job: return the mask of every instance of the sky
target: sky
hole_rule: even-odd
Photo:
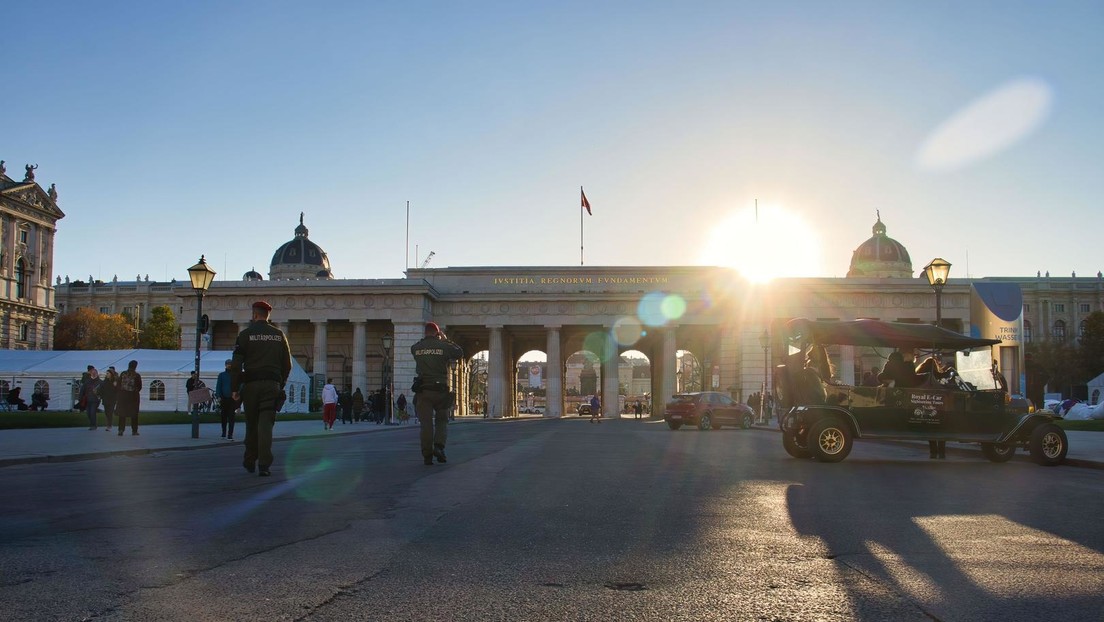
[[[203,253],[221,279],[236,280],[253,267],[266,276],[274,249],[291,238],[302,211],[312,240],[327,251],[336,278],[398,278],[433,252],[429,266],[579,266],[581,220],[583,260],[587,266],[727,265],[755,281],[780,276],[842,277],[879,213],[889,235],[909,249],[916,273],[934,256],[952,262],[951,276],[1094,275],[1104,268],[1104,251],[1092,234],[1104,195],[1104,2],[865,2],[425,2],[46,2],[9,4],[0,43],[6,87],[0,102],[4,127],[0,150],[10,177],[22,180],[24,163],[38,163],[37,182],[56,185],[65,218],[58,222],[53,274],[66,277],[181,279]],[[580,215],[580,187],[584,187],[594,215]]]

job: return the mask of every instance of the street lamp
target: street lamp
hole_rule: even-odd
[[[941,293],[943,288],[947,281],[951,264],[945,260],[940,258],[934,258],[924,269],[923,274],[926,278],[929,284],[934,290],[936,294],[936,325],[941,327]]]
[[[384,359],[384,372],[383,387],[384,397],[386,401],[386,413],[388,426],[392,423],[392,414],[391,381],[391,349],[393,345],[393,336],[390,334],[385,334],[381,337],[381,341],[385,356]]]
[[[759,337],[760,343],[763,349],[764,355],[764,376],[762,384],[762,389],[760,393],[758,418],[760,423],[766,423],[764,418],[767,390],[767,384],[769,376],[769,354],[768,349],[770,344],[768,331],[766,329]]]
[[[191,285],[197,296],[197,315],[195,337],[195,356],[194,369],[197,382],[200,377],[200,350],[202,322],[202,306],[203,296],[210,286],[216,273],[213,269],[208,266],[202,254],[199,262],[188,269]],[[192,438],[199,438],[199,404],[195,403],[192,408]]]

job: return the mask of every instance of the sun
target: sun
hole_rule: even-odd
[[[749,281],[761,283],[780,277],[819,276],[821,257],[819,237],[800,216],[784,208],[759,204],[757,220],[755,208],[737,210],[714,226],[702,253],[702,263],[733,268]]]

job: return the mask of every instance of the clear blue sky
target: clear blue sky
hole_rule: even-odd
[[[868,236],[878,209],[892,236],[909,248],[917,271],[935,255],[951,260],[956,275],[985,276],[1052,274],[1089,276],[1104,268],[1099,232],[1104,156],[1104,2],[1077,2],[319,2],[19,2],[4,8],[4,133],[0,151],[11,177],[21,179],[24,163],[39,163],[38,182],[56,183],[66,218],[59,222],[54,272],[63,276],[181,278],[202,252],[222,278],[237,279],[252,266],[266,275],[274,248],[292,237],[300,212],[340,278],[399,278],[405,266],[405,201],[411,201],[410,253],[435,251],[432,266],[579,265],[579,185],[594,205],[585,227],[587,265],[693,265],[707,263],[705,241],[758,239],[746,218],[757,198],[764,215],[785,213],[820,240],[814,257],[778,273],[843,277],[853,249]]]

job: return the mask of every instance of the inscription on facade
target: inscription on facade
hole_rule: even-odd
[[[492,285],[626,285],[649,284],[663,285],[669,283],[669,277],[663,276],[652,276],[624,277],[618,276],[556,277],[540,277],[513,276],[509,277],[492,277]]]

